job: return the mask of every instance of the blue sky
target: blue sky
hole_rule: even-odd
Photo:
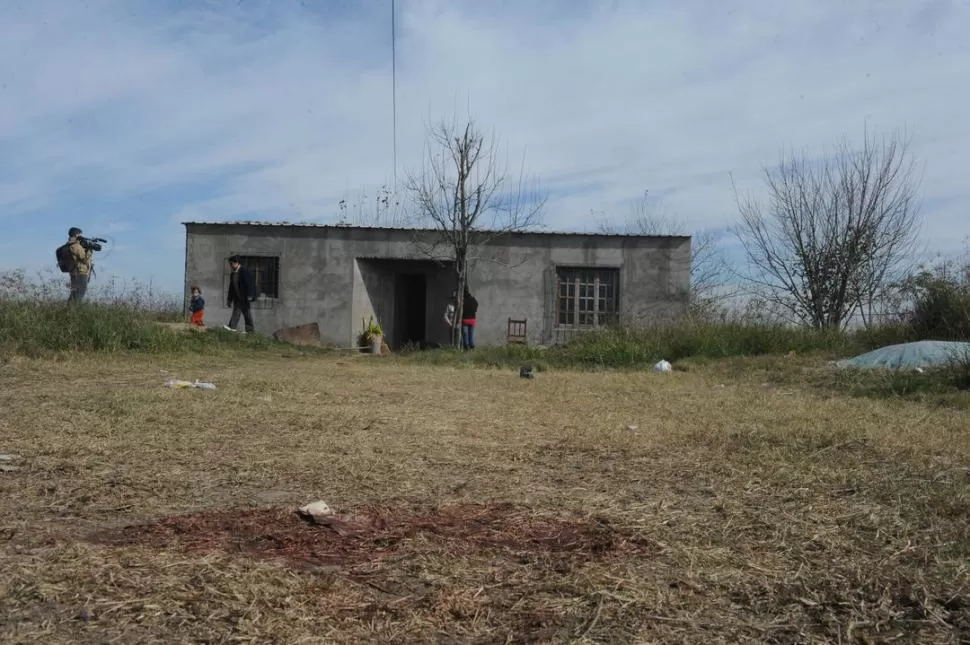
[[[905,127],[923,172],[924,245],[933,250],[955,251],[970,232],[965,156],[970,144],[966,110],[970,96],[970,3],[960,0],[664,1],[398,0],[398,176],[421,163],[427,121],[468,112],[496,136],[511,161],[522,159],[550,192],[544,219],[549,228],[579,230],[593,227],[592,211],[623,220],[646,189],[662,198],[663,210],[696,228],[723,228],[736,217],[730,175],[744,191],[759,192],[761,165],[776,161],[783,147],[822,153],[841,136],[860,137],[865,123],[878,134]],[[269,219],[326,222],[340,219],[338,204],[392,182],[390,0],[30,0],[6,0],[0,7],[0,270],[52,268],[54,250],[71,224],[114,239],[115,249],[100,260],[100,274],[149,281],[178,292],[182,283],[185,220]]]

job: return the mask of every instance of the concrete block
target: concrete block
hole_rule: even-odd
[[[279,341],[286,342],[297,345],[319,345],[321,341],[320,331],[318,323],[312,323],[289,327],[279,329],[273,333],[273,338]]]

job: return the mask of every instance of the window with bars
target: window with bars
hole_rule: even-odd
[[[276,256],[259,256],[238,254],[242,266],[249,271],[258,289],[259,297],[257,301],[252,304],[258,308],[262,305],[268,305],[279,298],[279,272],[280,258]],[[230,278],[230,271],[227,267],[225,277],[226,292],[227,291]]]
[[[619,321],[619,268],[558,268],[557,273],[557,324],[561,327],[593,327],[617,325]]]

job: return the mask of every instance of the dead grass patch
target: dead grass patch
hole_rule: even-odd
[[[794,379],[770,380],[768,367],[727,375],[710,365],[675,374],[543,372],[529,382],[513,371],[464,369],[308,355],[258,358],[152,357],[11,362],[0,367],[0,452],[18,454],[17,470],[0,474],[0,642],[519,643],[599,642],[728,643],[960,643],[970,634],[970,470],[970,412],[903,401],[867,400],[820,392]],[[301,524],[291,509],[321,497],[366,530],[356,536]],[[171,377],[216,382],[217,391],[169,390],[161,385]]]

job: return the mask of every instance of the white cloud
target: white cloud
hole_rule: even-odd
[[[425,122],[469,109],[484,128],[494,129],[514,165],[524,152],[527,166],[553,191],[545,218],[552,229],[588,226],[590,209],[624,214],[645,188],[664,195],[665,208],[699,227],[720,227],[735,217],[729,173],[745,188],[757,189],[760,164],[773,162],[784,145],[822,152],[841,135],[860,136],[864,120],[880,132],[904,126],[914,137],[914,151],[925,166],[927,242],[939,247],[970,234],[963,164],[970,137],[964,107],[970,97],[970,57],[963,32],[970,23],[970,5],[956,1],[860,0],[852,5],[834,0],[652,3],[624,0],[607,3],[475,3],[470,0],[398,0],[398,175],[421,161]],[[179,244],[182,218],[337,219],[337,201],[375,190],[392,177],[389,3],[369,0],[351,11],[321,0],[249,0],[171,4],[113,0],[38,0],[6,9],[0,32],[0,207],[7,231],[69,206],[81,222],[86,211],[99,221],[130,220],[154,204],[165,203],[164,232],[169,247]],[[181,279],[182,258],[169,252],[158,262],[130,269],[143,278],[149,270],[176,287]],[[138,238],[135,231],[117,231],[119,237]]]

